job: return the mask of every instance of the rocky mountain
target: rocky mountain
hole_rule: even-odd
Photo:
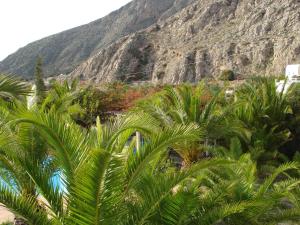
[[[72,72],[70,76],[100,82],[109,82],[113,80],[135,81],[146,80],[156,83],[165,83],[196,82],[207,76],[218,76],[223,69],[229,69],[238,74],[245,76],[254,74],[259,75],[265,74],[272,75],[278,75],[283,73],[286,65],[293,63],[300,63],[300,0],[197,0],[169,18],[162,20],[148,28],[122,38],[108,47],[103,49],[83,63]]]
[[[20,49],[15,53],[9,56],[0,63],[0,72],[20,75],[29,78],[33,75],[35,61],[38,56],[42,57],[44,61],[44,71],[46,75],[55,75],[63,73],[69,73],[81,63],[105,47],[122,37],[148,27],[155,23],[159,20],[168,18],[195,0],[134,0],[125,6],[103,18],[82,26],[53,35],[32,43]]]
[[[276,75],[283,73],[286,65],[293,63],[300,63],[300,0],[156,0],[135,0],[126,6],[106,17],[93,23],[58,34],[34,43],[10,56],[0,64],[0,70],[20,74],[31,75],[35,57],[39,54],[45,57],[47,75],[70,72],[70,77],[77,77],[95,82],[108,82],[116,80],[121,80],[130,82],[139,81],[150,81],[156,83],[165,83],[196,82],[207,76],[218,76],[222,70],[229,69],[240,75],[246,76],[254,74],[259,75],[265,74]]]

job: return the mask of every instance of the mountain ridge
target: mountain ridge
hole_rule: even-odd
[[[300,62],[300,40],[299,36],[300,18],[300,0],[289,1],[285,0],[222,0],[216,1],[198,0],[167,19],[161,23],[137,32],[122,39],[90,58],[79,66],[76,70],[71,73],[71,77],[78,77],[95,82],[110,82],[114,80],[133,81],[147,80],[156,83],[170,83],[175,84],[183,82],[199,82],[203,77],[220,75],[223,70],[231,70],[240,76],[262,75],[266,74],[277,75],[284,73],[285,65]]]
[[[48,76],[71,72],[74,68],[94,54],[100,49],[112,43],[122,37],[147,27],[157,22],[163,14],[166,18],[169,10],[177,11],[194,0],[135,0],[104,17],[87,24],[64,31],[57,34],[51,35],[40,40],[31,43],[12,54],[0,62],[0,71],[6,73],[20,75],[30,79],[33,75],[35,61],[38,56],[42,57],[44,61],[44,73]]]
[[[300,21],[300,0],[176,0],[136,0],[105,17],[78,28],[90,29],[89,39],[94,40],[93,44],[85,40],[77,42],[78,37],[70,31],[62,32],[59,36],[63,36],[68,40],[74,40],[77,45],[69,47],[68,42],[61,41],[63,46],[55,45],[59,52],[54,61],[46,58],[45,73],[49,75],[65,73],[72,77],[99,83],[119,80],[128,82],[145,81],[156,83],[166,83],[197,82],[206,76],[218,76],[223,70],[228,69],[240,75],[247,76],[254,74],[282,74],[286,65],[300,62],[300,37],[299,33]],[[26,54],[17,53],[5,62],[6,67],[0,64],[0,71],[20,74],[18,69],[23,70],[22,66],[14,66],[26,58],[25,67],[33,70],[35,58]],[[107,27],[107,32],[97,34],[94,27]],[[45,53],[51,56],[51,49],[46,48]],[[29,78],[32,73],[26,73]],[[112,20],[116,17],[120,20]],[[111,22],[116,26],[110,26]]]

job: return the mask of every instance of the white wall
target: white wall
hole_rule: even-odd
[[[288,65],[286,68],[286,77],[289,79],[287,80],[292,80],[292,77],[295,76],[300,76],[300,64],[295,64],[293,65]]]

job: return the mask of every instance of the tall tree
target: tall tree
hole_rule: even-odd
[[[41,56],[40,58],[39,56],[37,59],[35,70],[35,74],[34,75],[35,77],[36,93],[37,104],[41,104],[41,103],[45,97],[46,86],[45,85],[43,78],[44,74],[43,76],[42,63],[43,65]]]

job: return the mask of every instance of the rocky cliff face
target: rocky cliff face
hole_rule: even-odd
[[[44,59],[46,75],[55,75],[66,73],[73,77],[100,82],[109,82],[115,80],[130,81],[150,81],[156,83],[165,83],[196,82],[207,76],[218,76],[223,69],[231,69],[236,73],[244,76],[264,74],[275,75],[283,73],[286,65],[293,63],[300,63],[300,0],[138,0],[134,0],[129,4],[105,17],[89,24],[60,33],[30,44],[16,52],[0,63],[0,72],[16,74],[31,78],[36,58],[40,54]]]
[[[33,76],[34,67],[37,56],[41,56],[44,61],[44,71],[46,75],[57,75],[63,73],[68,73],[75,69],[81,63],[105,47],[122,37],[148,27],[160,20],[164,20],[196,0],[135,0],[118,10],[103,18],[93,22],[43,39],[32,43],[12,54],[0,63],[0,72],[20,75],[29,78]]]
[[[272,75],[282,74],[286,65],[293,63],[300,63],[300,0],[197,0],[191,2],[185,7],[179,4],[184,1],[175,1],[172,7],[163,14],[158,22],[148,28],[122,38],[107,47],[102,49],[76,68],[70,75],[76,77],[97,82],[109,82],[113,80],[134,81],[147,80],[156,83],[165,83],[196,82],[207,76],[218,76],[223,69],[232,69],[235,73],[245,76],[254,74],[259,75],[265,74]],[[175,9],[176,2],[183,10]]]

